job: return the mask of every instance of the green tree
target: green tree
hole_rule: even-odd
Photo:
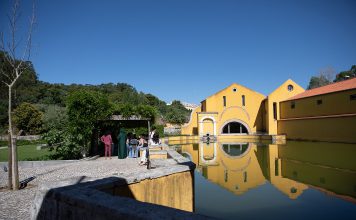
[[[336,77],[334,81],[335,82],[337,82],[349,79],[355,77],[356,77],[356,65],[353,65],[350,70],[346,71],[343,71],[336,75]]]
[[[320,70],[318,75],[316,76],[312,76],[311,78],[308,86],[307,89],[311,89],[316,88],[330,84],[333,80],[336,74],[335,75],[335,70],[331,67],[327,67]]]
[[[174,124],[181,124],[185,123],[189,120],[190,112],[190,111],[185,108],[181,103],[180,101],[176,100],[175,100],[170,104],[172,105],[167,106],[167,111],[164,117],[167,122]]]
[[[331,82],[325,78],[325,77],[321,75],[322,76],[315,76],[311,77],[309,84],[307,88],[308,90],[311,89],[317,88],[323,86],[330,84]]]
[[[156,108],[151,106],[145,105],[140,105],[136,107],[136,113],[137,115],[143,117],[141,118],[146,118],[152,120],[150,121],[154,122],[157,114],[157,112]]]
[[[39,134],[41,130],[42,126],[42,118],[43,114],[33,105],[25,102],[21,104],[14,110],[13,115],[14,122],[16,126],[19,130],[23,130],[26,134]]]
[[[42,105],[38,105],[38,108],[43,112],[43,131],[47,132],[48,131],[52,129],[60,129],[64,127],[67,123],[67,114],[66,109],[67,108],[56,105],[46,105],[40,104]]]
[[[89,144],[91,139],[92,132],[98,120],[106,119],[111,115],[112,111],[112,105],[109,101],[107,97],[100,93],[82,89],[81,90],[75,91],[69,94],[67,101],[68,119],[69,130],[71,133],[71,135],[75,137],[75,142],[77,145],[72,146],[78,146],[83,154],[88,152],[89,148]]]
[[[173,109],[165,115],[167,116],[165,117],[168,122],[174,124],[182,124],[186,122],[186,118],[184,114],[178,110],[177,109]]]

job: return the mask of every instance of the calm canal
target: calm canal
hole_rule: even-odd
[[[285,144],[255,143],[250,143],[239,140],[231,140],[222,142],[208,144],[204,143],[180,144],[177,149],[182,155],[191,159],[197,166],[195,177],[195,212],[222,219],[352,219],[356,219],[356,145],[312,142],[297,142],[289,141]]]

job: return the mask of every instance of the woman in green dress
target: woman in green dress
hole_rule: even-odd
[[[118,140],[118,158],[121,159],[125,159],[127,156],[127,147],[126,142],[127,136],[125,131],[123,127],[122,129],[121,127],[120,132],[117,138]]]

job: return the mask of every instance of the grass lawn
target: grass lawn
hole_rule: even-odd
[[[36,143],[35,145],[31,144],[33,145],[28,145],[18,146],[18,160],[21,161],[28,160],[26,161],[33,160],[48,160],[50,155],[53,154],[54,151],[49,151],[49,149],[45,149],[39,150],[36,149],[37,145]],[[0,162],[8,161],[8,148],[4,148],[6,149],[0,149]]]

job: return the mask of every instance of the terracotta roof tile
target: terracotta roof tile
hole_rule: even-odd
[[[336,92],[352,89],[356,89],[356,78],[351,78],[353,79],[346,80],[339,82],[334,83],[324,86],[308,90],[290,98],[290,99],[287,100],[294,100],[309,97],[319,95]]]

